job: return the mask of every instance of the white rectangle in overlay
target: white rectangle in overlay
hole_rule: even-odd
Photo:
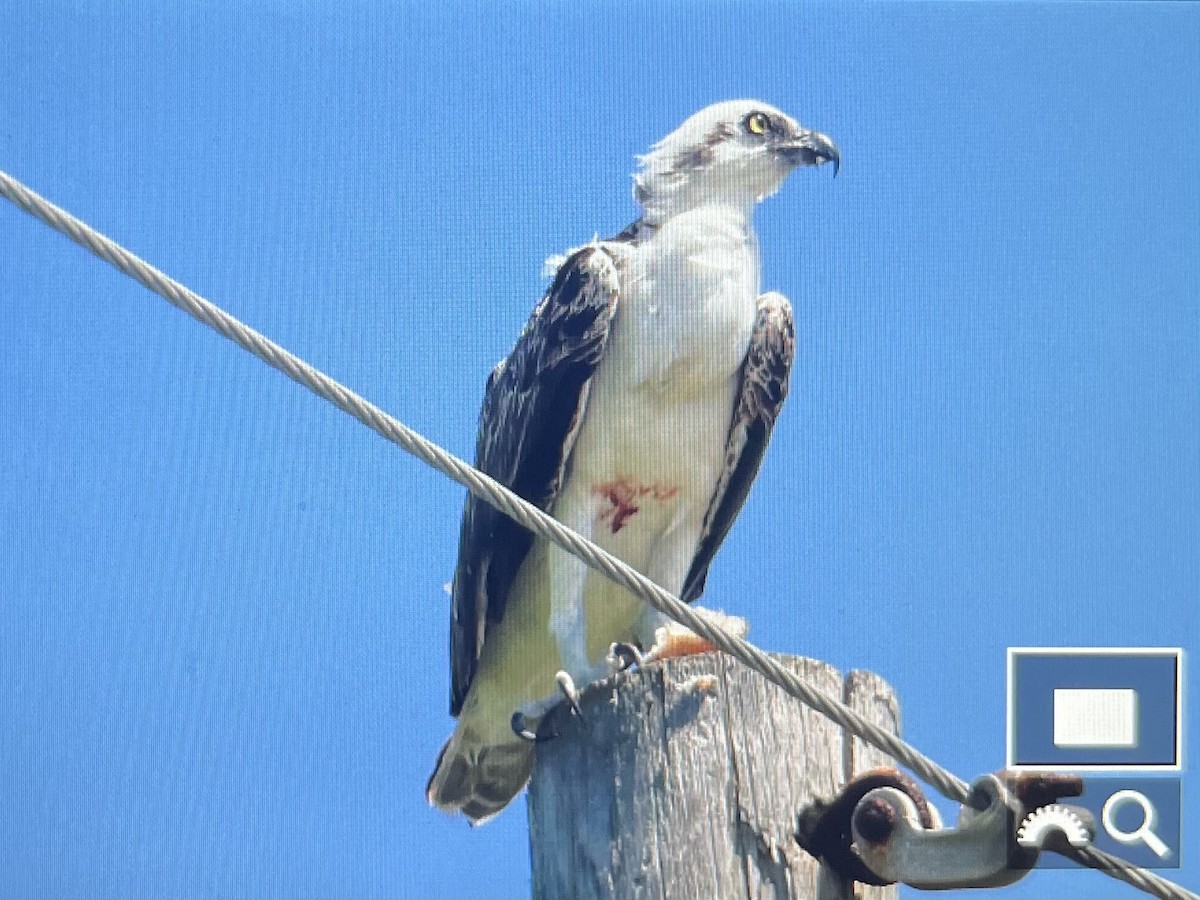
[[[1137,691],[1130,689],[1054,689],[1053,694],[1053,742],[1056,747],[1133,748],[1138,745]]]

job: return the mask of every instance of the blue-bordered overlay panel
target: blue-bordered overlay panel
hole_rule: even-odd
[[[1180,770],[1183,738],[1182,707],[1182,651],[1176,648],[1008,648],[1007,759],[1008,768],[1023,769],[1123,772],[1168,772]]]

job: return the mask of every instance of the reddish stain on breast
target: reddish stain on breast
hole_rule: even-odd
[[[665,502],[675,497],[680,489],[676,486],[662,484],[657,482],[646,485],[636,485],[623,478],[612,481],[594,485],[592,491],[606,500],[608,505],[600,514],[600,521],[608,522],[613,535],[618,532],[641,510],[637,502],[648,499],[657,502]]]

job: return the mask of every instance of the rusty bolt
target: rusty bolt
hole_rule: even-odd
[[[883,843],[891,836],[896,824],[896,811],[892,805],[884,799],[878,797],[862,800],[854,814],[854,826],[862,837],[873,844]]]

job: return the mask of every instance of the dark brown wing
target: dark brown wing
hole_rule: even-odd
[[[561,489],[574,440],[585,411],[590,380],[604,355],[618,299],[618,277],[613,259],[603,247],[591,246],[573,253],[561,266],[550,288],[529,319],[509,356],[493,370],[486,386],[477,439],[476,466],[543,510],[550,510]],[[451,714],[458,716],[469,689],[488,630],[503,617],[510,587],[533,542],[531,533],[486,503],[469,494],[463,511],[458,560],[452,591],[451,644]]]
[[[786,299],[777,293],[769,293],[760,298],[755,328],[741,371],[741,379],[726,445],[726,463],[709,506],[697,552],[684,582],[681,598],[689,603],[701,596],[710,564],[744,503],[759,469],[777,417],[787,396],[790,371],[794,355],[794,327],[791,309]]]

